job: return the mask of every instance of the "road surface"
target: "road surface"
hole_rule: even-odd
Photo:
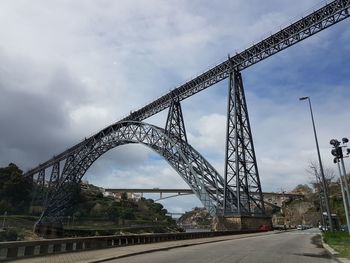
[[[164,251],[155,252],[108,261],[108,262],[129,263],[173,263],[178,262],[185,263],[203,263],[207,262],[214,263],[246,263],[250,262],[269,263],[310,263],[337,262],[331,258],[321,244],[319,233],[318,229],[308,229],[310,230],[285,232],[280,234],[266,235],[218,242],[171,249]]]

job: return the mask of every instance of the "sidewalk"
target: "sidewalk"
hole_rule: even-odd
[[[149,244],[120,247],[96,250],[60,254],[41,257],[28,258],[19,260],[10,261],[10,262],[27,263],[80,263],[84,262],[95,263],[129,256],[157,251],[165,250],[173,248],[189,246],[235,239],[239,239],[266,235],[277,234],[276,232],[261,232],[263,233],[243,234],[239,235],[223,236],[216,237],[187,240],[164,242]]]

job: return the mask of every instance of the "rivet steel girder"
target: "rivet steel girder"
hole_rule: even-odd
[[[229,77],[232,67],[237,70],[241,71],[313,35],[349,17],[350,15],[350,0],[337,0],[330,3],[263,40],[210,69],[147,105],[125,117],[122,121],[132,120],[137,121],[141,121],[169,107],[174,98],[178,98],[179,102]],[[43,169],[53,165],[54,162],[65,160],[68,155],[73,155],[84,147],[87,141],[98,139],[111,129],[111,125],[98,133],[61,153],[35,168],[27,172],[26,175],[31,176]]]
[[[46,202],[47,206],[39,221],[41,223],[45,223],[57,220],[64,215],[66,211],[72,204],[72,188],[74,184],[79,183],[87,170],[99,157],[112,148],[129,143],[140,143],[152,149],[164,157],[167,161],[187,183],[193,191],[212,215],[216,214],[218,210],[222,209],[224,196],[223,194],[224,180],[214,168],[193,148],[186,142],[169,136],[165,130],[155,126],[141,122],[130,121],[115,124],[109,132],[105,132],[104,137],[91,141],[87,144],[70,160],[66,161],[65,167],[59,177],[58,186],[49,189],[48,199]],[[227,193],[227,207],[231,214],[237,212],[237,200],[232,190]]]

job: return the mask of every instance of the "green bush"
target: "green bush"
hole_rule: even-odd
[[[18,235],[17,230],[13,228],[11,228],[4,230],[0,231],[0,240],[1,242],[8,241],[16,241],[18,239]]]
[[[118,206],[113,205],[107,208],[107,212],[108,218],[112,221],[117,221],[119,216],[119,210]]]
[[[2,214],[6,211],[12,213],[27,213],[30,205],[32,189],[33,185],[30,179],[23,176],[23,172],[16,165],[11,163],[6,167],[0,167],[0,214]]]

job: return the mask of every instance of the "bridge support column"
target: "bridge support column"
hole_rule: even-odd
[[[178,98],[174,98],[169,108],[165,129],[166,130],[166,134],[173,139],[177,139],[179,142],[183,141],[187,143],[187,138],[184,121],[180,102]]]
[[[43,169],[39,171],[39,172],[36,180],[33,179],[34,184],[35,184],[30,207],[30,212],[33,213],[41,212],[42,211],[42,207],[45,200],[45,196],[47,192],[45,192],[45,186],[46,178],[45,169]]]
[[[234,214],[239,215],[261,215],[265,213],[264,205],[254,148],[247,107],[241,73],[236,69],[232,69],[229,80],[228,108],[227,117],[226,149],[225,153],[226,157],[225,161],[224,182],[224,191],[223,214],[227,216]],[[229,204],[227,192],[230,187],[237,196],[237,206],[234,212],[232,208]]]
[[[184,156],[181,156],[180,151],[186,155],[190,153],[186,151],[186,146],[188,143],[184,121],[180,101],[178,97],[174,97],[169,108],[167,119],[165,127],[165,134],[174,142],[179,145],[179,151],[177,150],[172,154],[174,159],[179,163],[175,166],[181,167],[184,160]],[[213,171],[208,174],[207,169],[203,169],[203,165],[200,162],[199,158],[193,158],[193,161],[187,172],[188,173],[193,175],[193,178],[191,182],[187,181],[188,184],[195,193],[202,203],[208,210],[208,212],[214,215],[217,213],[217,206],[212,202],[214,201],[213,194],[208,192],[208,189],[212,187],[217,178],[214,178],[218,175]],[[166,146],[170,148],[164,150],[171,152],[173,148],[170,142]],[[209,185],[207,182],[209,179],[211,182]]]
[[[50,178],[47,189],[46,196],[45,194],[44,207],[48,206],[47,205],[47,203],[50,197],[50,196],[57,186],[58,186],[60,173],[60,162],[57,162],[53,164]]]

